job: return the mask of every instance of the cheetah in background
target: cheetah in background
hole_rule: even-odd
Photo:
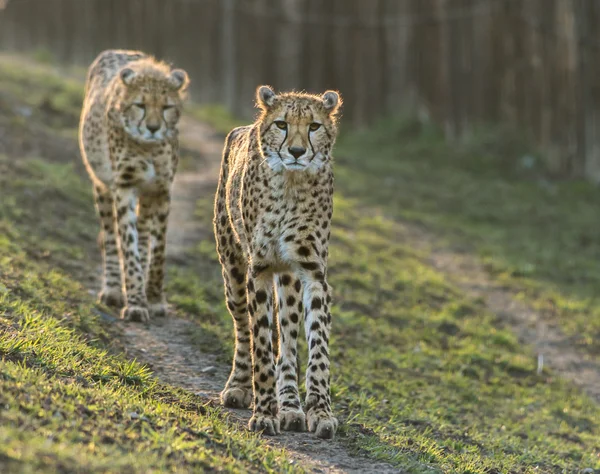
[[[257,90],[257,105],[262,113],[253,125],[232,129],[226,140],[215,204],[214,228],[219,258],[222,265],[227,305],[234,320],[236,343],[232,372],[221,396],[224,406],[248,408],[253,400],[253,415],[249,423],[249,429],[273,435],[282,429],[300,431],[308,429],[323,438],[334,438],[338,423],[331,410],[329,343],[331,292],[327,279],[328,244],[332,214],[333,179],[331,151],[337,135],[337,113],[342,101],[337,92],[327,91],[321,96],[298,93],[275,94],[271,87],[263,86]],[[306,379],[305,415],[301,406],[298,387],[297,338],[303,316],[309,351]],[[272,334],[278,329],[273,320],[275,302],[279,320],[279,357],[275,368]]]
[[[79,134],[81,154],[93,184],[95,201],[101,224],[99,239],[103,256],[103,278],[100,301],[108,305],[123,308],[121,318],[145,322],[149,316],[166,316],[166,302],[163,291],[166,234],[170,203],[170,190],[178,163],[178,132],[177,128],[188,83],[187,73],[179,69],[172,70],[166,65],[140,52],[113,50],[101,53],[89,68]]]

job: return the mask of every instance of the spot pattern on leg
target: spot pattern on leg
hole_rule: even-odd
[[[153,201],[146,197],[141,197],[138,204],[137,214],[138,245],[139,249],[140,259],[145,280],[147,281],[150,257],[152,253],[151,244],[151,233],[153,230],[154,225],[153,212]]]
[[[272,339],[273,307],[273,283],[272,274],[254,266],[248,272],[248,308],[251,326],[251,339],[252,357],[254,414],[249,423],[250,430],[263,431],[267,434],[275,434],[281,431],[278,416],[278,405],[276,393],[275,365],[273,355]]]
[[[324,276],[324,268],[318,266],[314,271],[305,271],[301,273],[304,284],[305,330],[309,351],[309,357],[306,372],[306,391],[305,408],[307,412],[308,429],[319,437],[329,439],[333,438],[337,429],[338,421],[332,414],[330,392],[330,376],[329,339],[331,320],[329,309],[331,302],[331,290]]]
[[[164,274],[166,250],[166,237],[170,204],[170,198],[169,193],[165,193],[155,196],[151,203],[152,225],[151,234],[154,239],[154,246],[150,258],[146,284],[146,294],[152,315],[160,317],[166,316],[167,312],[167,304],[163,289],[164,281]]]
[[[124,300],[122,290],[121,272],[115,227],[116,223],[113,211],[113,199],[110,190],[97,184],[94,188],[95,207],[100,220],[101,228],[99,236],[99,242],[102,254],[103,270],[102,287],[99,296],[99,300],[104,304],[119,309],[123,306]]]
[[[225,211],[223,188],[219,185],[215,207],[215,230],[217,254],[221,263],[225,290],[226,305],[233,319],[235,336],[235,347],[231,373],[224,389],[221,393],[221,401],[226,406],[236,408],[249,408],[252,402],[252,375],[251,340],[247,301],[247,290],[246,283],[247,265],[240,244],[233,239],[233,232]]]
[[[277,367],[277,389],[279,408],[279,417],[282,430],[299,431],[306,431],[305,415],[301,407],[298,384],[298,375],[299,369],[298,364],[297,341],[302,313],[302,290],[300,280],[289,273],[279,274],[275,279],[275,283],[277,291],[277,303],[280,332],[279,347],[279,357]]]
[[[252,400],[252,364],[250,347],[251,337],[248,316],[245,276],[247,270],[243,260],[238,260],[236,263],[223,268],[227,306],[233,319],[235,332],[235,349],[232,370],[226,386],[221,395],[222,400],[225,406],[237,408],[248,408]]]
[[[116,187],[113,191],[115,212],[117,217],[117,223],[121,258],[124,281],[126,304],[122,312],[122,318],[127,320],[143,322],[147,322],[149,318],[144,283],[144,274],[138,246],[137,219],[135,211],[136,203],[135,194],[132,188],[122,188]]]

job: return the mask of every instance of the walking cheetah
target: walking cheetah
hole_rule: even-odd
[[[178,163],[178,124],[188,82],[187,74],[181,69],[172,70],[166,65],[140,52],[113,50],[101,53],[89,68],[79,134],[81,154],[93,184],[95,202],[101,225],[99,239],[103,257],[103,282],[99,298],[103,303],[123,309],[120,317],[136,321],[148,322],[150,314],[163,317],[166,313],[166,302],[163,292],[164,267],[167,223],[170,204],[170,189]]]
[[[257,89],[257,105],[262,113],[253,125],[234,129],[228,135],[223,153],[221,173],[215,201],[214,223],[218,254],[222,265],[227,305],[234,320],[236,343],[232,372],[221,396],[224,405],[237,408],[249,407],[253,397],[254,407],[249,429],[273,435],[282,430],[305,431],[306,426],[320,438],[333,438],[338,422],[331,412],[329,343],[331,291],[326,279],[328,250],[332,212],[333,177],[331,152],[337,133],[337,113],[342,101],[337,92],[329,91],[320,96],[297,93],[275,94],[271,87],[263,86]],[[298,388],[297,339],[302,314],[309,348],[306,384],[305,415],[301,407]],[[276,301],[279,319],[279,359],[275,369],[272,341],[273,314]]]

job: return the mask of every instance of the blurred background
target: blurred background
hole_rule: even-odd
[[[191,76],[193,99],[202,104],[223,103],[234,116],[249,118],[253,116],[253,94],[257,85],[267,83],[280,90],[295,88],[316,92],[331,88],[339,89],[345,98],[344,125],[362,128],[381,117],[414,111],[441,126],[447,138],[461,139],[481,124],[509,124],[523,132],[543,151],[549,166],[558,175],[600,180],[600,128],[599,49],[600,2],[593,0],[159,0],[0,0],[0,49],[19,52],[44,51],[63,63],[88,65],[102,49],[121,47],[147,51],[187,69]]]

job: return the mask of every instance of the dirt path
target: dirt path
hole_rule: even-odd
[[[553,325],[544,315],[515,299],[515,291],[502,286],[493,280],[480,263],[471,253],[454,249],[447,245],[437,243],[430,233],[414,225],[403,226],[405,238],[428,254],[429,263],[443,274],[469,297],[483,300],[487,309],[496,315],[502,323],[508,325],[519,338],[520,342],[533,347],[538,358],[538,371],[544,367],[566,379],[572,381],[597,402],[600,403],[600,365],[584,353],[576,348],[568,336],[563,333],[557,325]]]
[[[190,340],[192,334],[199,329],[193,321],[171,316],[161,320],[153,320],[148,326],[118,322],[122,327],[127,352],[149,366],[161,381],[183,388],[201,396],[217,401],[229,374],[230,366],[219,363],[214,355],[200,352]],[[184,148],[194,151],[198,158],[191,168],[179,171],[173,187],[173,203],[168,236],[168,256],[171,263],[184,262],[189,258],[189,249],[206,237],[213,231],[200,226],[199,219],[194,218],[197,200],[202,197],[214,194],[218,176],[223,138],[215,134],[209,126],[190,120],[183,120],[181,128],[181,141]],[[309,433],[285,433],[268,439],[272,445],[285,448],[297,464],[314,473],[370,473],[374,474],[397,473],[402,471],[386,463],[378,462],[359,456],[352,456],[341,440],[327,441],[321,440]],[[250,410],[228,410],[232,420],[245,429],[251,414]]]

